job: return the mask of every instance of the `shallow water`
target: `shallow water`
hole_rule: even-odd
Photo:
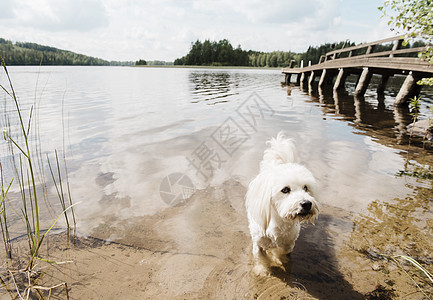
[[[392,103],[397,89],[392,83],[384,99],[378,100],[372,83],[363,100],[352,97],[353,84],[347,83],[347,92],[336,94],[326,90],[304,91],[294,86],[280,86],[284,76],[276,70],[91,67],[10,67],[9,71],[24,112],[29,114],[32,103],[36,103],[42,152],[65,149],[73,200],[80,203],[76,206],[78,236],[114,242],[107,251],[121,260],[123,250],[136,260],[127,262],[138,268],[120,264],[113,268],[133,277],[143,289],[132,294],[119,278],[100,274],[88,279],[98,264],[79,267],[84,254],[72,254],[77,262],[71,281],[77,297],[106,295],[97,289],[98,281],[110,280],[119,285],[118,292],[132,296],[209,297],[267,298],[298,295],[322,298],[353,298],[371,292],[379,284],[396,289],[400,295],[414,291],[397,270],[382,265],[374,270],[370,267],[377,253],[412,255],[427,265],[431,265],[432,209],[431,178],[419,174],[429,174],[432,161],[430,146],[413,137],[409,147],[406,127],[412,119],[407,111],[393,108]],[[249,259],[250,245],[243,202],[245,187],[256,174],[266,140],[282,130],[295,139],[301,160],[314,174],[319,184],[319,199],[323,205],[322,213],[315,227],[304,227],[286,272],[275,270],[275,277],[258,279],[249,275]],[[426,90],[421,115],[424,119],[429,117],[428,105],[433,101],[432,93]],[[95,286],[87,294],[78,287],[86,280]],[[13,110],[8,103],[4,111],[9,113]],[[132,247],[137,253],[117,247]],[[14,235],[23,234],[16,228]],[[140,272],[147,273],[145,281]]]

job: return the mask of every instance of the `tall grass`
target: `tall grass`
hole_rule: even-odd
[[[419,272],[420,276],[418,277],[424,277],[425,282],[431,286],[433,286],[433,275],[417,261],[413,258],[409,256],[403,255],[394,255],[378,254],[381,256],[395,263],[405,274],[414,284],[420,292],[424,295],[425,299],[431,299],[424,288],[415,280],[415,276],[412,275],[407,271],[405,269],[399,261],[399,259],[409,263],[413,266],[413,273]]]
[[[12,171],[8,173],[14,173],[14,177],[6,181],[0,160],[1,181],[0,200],[0,222],[3,240],[7,257],[12,260],[12,247],[8,229],[9,225],[8,212],[12,205],[7,205],[7,194],[14,180],[18,187],[21,200],[20,211],[22,222],[26,229],[26,233],[29,249],[26,266],[23,270],[28,272],[34,268],[36,259],[50,261],[46,258],[40,257],[40,250],[45,238],[59,220],[63,216],[66,222],[68,237],[70,228],[75,227],[76,223],[67,173],[66,156],[63,154],[63,165],[56,150],[54,151],[56,159],[53,164],[47,155],[45,163],[42,159],[38,124],[34,120],[36,101],[31,107],[27,117],[23,112],[13,86],[11,78],[3,58],[0,56],[2,70],[6,79],[6,85],[0,84],[0,88],[6,95],[6,100],[14,108],[7,113],[4,109],[6,128],[3,132],[3,139],[6,143]],[[46,179],[44,167],[48,163],[49,172],[53,182],[62,211],[47,229],[42,228],[40,212],[41,202],[46,197]],[[12,131],[11,120],[17,120],[17,130]],[[68,213],[72,214],[72,221],[68,215]]]
[[[7,225],[6,209],[5,202],[6,196],[12,184],[13,180],[13,177],[11,180],[5,191],[4,186],[3,171],[2,166],[0,161],[0,179],[1,183],[0,196],[0,223],[5,250],[6,256],[10,259],[12,256],[12,250],[11,248],[10,237]]]

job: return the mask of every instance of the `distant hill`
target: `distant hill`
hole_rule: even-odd
[[[10,41],[0,38],[0,54],[3,58],[7,66],[8,65],[71,65],[94,66],[123,65],[133,65],[135,62],[129,62],[109,61],[93,57],[75,53],[67,50],[63,50],[48,46],[25,42],[18,42],[14,43]]]

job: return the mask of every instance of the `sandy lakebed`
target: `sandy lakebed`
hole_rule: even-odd
[[[44,241],[39,256],[59,264],[38,260],[31,273],[20,272],[28,262],[29,244],[26,238],[18,187],[12,187],[6,200],[9,229],[12,245],[12,260],[5,258],[5,251],[0,251],[2,262],[0,295],[1,299],[25,299],[31,285],[31,298],[72,299],[424,299],[433,297],[433,286],[424,273],[403,257],[413,257],[427,270],[432,271],[433,236],[432,147],[417,136],[410,140],[407,127],[411,122],[410,111],[395,109],[392,104],[396,92],[391,81],[384,99],[377,98],[373,79],[364,99],[353,97],[354,84],[348,80],[345,93],[322,90],[304,91],[296,86],[281,86],[282,74],[276,70],[226,69],[75,67],[16,67],[9,70],[25,114],[29,113],[36,94],[41,104],[37,110],[40,151],[53,159],[52,149],[62,149],[68,163],[69,179],[77,222],[76,237],[66,237],[64,219],[60,220]],[[304,224],[288,264],[281,268],[272,268],[273,276],[257,277],[252,274],[251,243],[244,203],[246,188],[256,174],[268,139],[282,130],[295,140],[301,162],[309,168],[317,179],[321,211],[315,225]],[[41,226],[45,231],[63,210],[55,198],[56,190],[48,179],[45,187],[46,200],[40,207]],[[431,90],[423,91],[420,118],[428,120],[433,99]],[[167,190],[164,182],[177,174],[186,181]],[[2,153],[5,182],[10,181],[6,161],[11,157]],[[230,129],[237,132],[235,143],[222,139]],[[64,134],[58,130],[64,125]]]

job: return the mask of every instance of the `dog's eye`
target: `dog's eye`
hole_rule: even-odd
[[[284,187],[281,191],[281,192],[286,194],[290,192],[291,191],[289,187]]]
[[[304,189],[307,193],[308,192],[308,188],[305,184]]]

